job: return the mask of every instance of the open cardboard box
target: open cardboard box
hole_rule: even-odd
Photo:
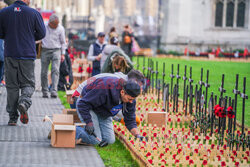
[[[166,126],[167,116],[166,112],[148,112],[147,116],[148,118],[148,124],[151,124],[153,127],[156,123],[156,126],[161,127],[164,125],[165,126]]]
[[[76,129],[73,120],[73,115],[61,114],[53,114],[53,118],[51,134],[51,143],[52,147],[57,147],[70,148],[74,148],[75,146],[75,137]]]
[[[66,90],[67,101],[69,104],[73,104],[74,102],[74,98],[73,100],[72,96],[75,91],[76,90]]]
[[[81,122],[76,111],[76,109],[63,109],[62,113],[65,114],[69,114],[73,115],[73,122],[76,123],[81,123]]]

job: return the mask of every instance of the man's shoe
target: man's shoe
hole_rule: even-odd
[[[27,112],[28,108],[24,105],[26,104],[21,103],[18,105],[18,109],[21,115],[20,117],[20,121],[24,124],[27,124],[29,120],[28,117],[28,113]]]
[[[43,97],[42,95],[43,98],[48,98],[48,94],[47,93],[43,93]]]
[[[10,119],[8,123],[8,126],[16,126],[17,122],[17,120],[11,119]]]
[[[51,93],[51,98],[57,98],[57,94],[55,93]]]

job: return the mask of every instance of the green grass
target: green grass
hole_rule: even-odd
[[[97,146],[96,147],[97,150],[103,160],[104,163],[106,167],[137,167],[139,166],[135,160],[133,160],[129,152],[118,139],[115,140],[117,141],[113,144],[106,147],[101,148]],[[58,91],[58,96],[60,99],[65,108],[70,108],[70,106],[67,102],[66,93],[63,91]]]
[[[225,74],[225,80],[224,87],[226,90],[225,96],[229,96],[234,98],[234,94],[232,92],[235,87],[236,74],[239,74],[239,89],[242,93],[243,87],[243,77],[247,77],[246,88],[246,94],[250,97],[250,63],[240,62],[227,62],[207,61],[179,59],[163,58],[151,58],[154,62],[158,61],[158,69],[160,78],[162,78],[163,62],[165,62],[166,67],[165,74],[166,72],[165,82],[170,83],[170,78],[169,76],[171,72],[171,65],[174,64],[174,76],[177,72],[177,64],[180,64],[180,74],[181,78],[184,74],[185,65],[187,65],[187,76],[189,79],[189,70],[192,66],[192,72],[194,81],[193,85],[197,84],[200,79],[201,68],[203,68],[203,81],[207,80],[206,79],[206,74],[209,69],[209,83],[210,85],[208,97],[210,97],[210,93],[213,92],[217,95],[220,95],[220,92],[218,90],[221,84],[222,74]],[[250,126],[250,100],[246,100],[245,115],[245,124]],[[242,121],[242,99],[238,95],[237,116],[237,120]],[[180,79],[180,98],[183,98],[183,81],[184,80]],[[142,71],[143,61],[143,57],[139,57],[139,70]],[[137,58],[132,59],[135,63],[137,62]],[[148,62],[146,57],[145,61],[146,67]],[[174,83],[176,83],[176,79],[174,79]],[[146,74],[147,69],[144,73]],[[203,86],[203,90],[205,90],[204,88]],[[135,66],[136,69],[136,64]]]

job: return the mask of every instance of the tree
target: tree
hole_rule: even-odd
[[[15,2],[17,0],[4,0],[4,1],[8,6]]]

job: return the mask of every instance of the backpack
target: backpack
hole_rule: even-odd
[[[132,41],[130,36],[129,35],[125,35],[124,38],[124,43],[126,44],[130,44]]]

